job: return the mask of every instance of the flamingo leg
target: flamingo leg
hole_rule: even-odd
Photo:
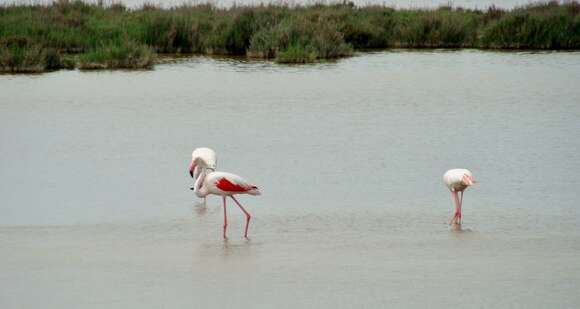
[[[462,211],[462,206],[464,191],[460,191],[461,195],[460,197],[459,208],[459,222],[461,225],[462,221],[462,214],[461,209]]]
[[[458,195],[456,191],[452,191],[451,193],[455,206],[455,213],[451,220],[450,219],[449,225],[452,225],[457,222],[460,217],[460,203]]]
[[[246,223],[244,237],[247,238],[248,231],[250,219],[251,219],[251,216],[245,209],[237,200],[233,195],[231,197],[244,213],[246,216]]]
[[[226,233],[227,227],[227,221],[226,204],[226,198],[227,197],[223,196],[223,203],[224,217],[223,234],[223,238],[226,239],[227,239]]]

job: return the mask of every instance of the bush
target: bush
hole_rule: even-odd
[[[151,68],[155,59],[154,52],[148,47],[132,41],[128,41],[123,43],[118,43],[108,42],[103,44],[83,55],[80,58],[79,68],[84,70],[97,69],[112,69],[116,68],[133,69],[138,69]]]
[[[317,57],[317,52],[313,47],[309,46],[304,47],[300,46],[296,46],[292,45],[277,54],[275,61],[279,63],[310,63],[316,61]]]
[[[550,7],[533,7],[529,9],[523,9],[510,14],[505,15],[496,21],[491,23],[484,29],[481,41],[484,47],[499,48],[527,48],[550,49],[575,49],[580,48],[580,17],[575,9],[576,6],[570,5],[568,9],[562,9],[557,6],[558,10],[549,10]]]
[[[293,55],[297,57],[300,61],[315,58],[333,58],[352,55],[352,47],[345,42],[342,34],[337,30],[335,25],[327,21],[320,20],[314,21],[307,18],[295,18],[286,20],[273,28],[267,29],[263,29],[252,38],[249,50],[249,55],[259,56],[267,58],[275,57],[279,61],[283,61]],[[282,52],[285,55],[277,55]]]
[[[43,71],[60,69],[64,67],[61,60],[60,53],[54,49],[49,48],[45,48],[38,44],[34,44],[25,38],[13,38],[1,41],[0,42],[0,72],[25,73],[43,72]]]

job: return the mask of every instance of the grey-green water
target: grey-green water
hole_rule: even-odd
[[[337,62],[302,66],[287,66],[236,59],[195,58],[170,61],[147,72],[92,72],[62,71],[39,75],[0,75],[0,308],[124,308],[235,307],[239,308],[432,307],[577,307],[580,303],[580,217],[578,193],[580,162],[580,53],[506,53],[475,51],[397,51],[360,54]],[[222,242],[220,199],[209,198],[207,207],[201,206],[188,189],[191,183],[186,171],[193,147],[210,146],[217,150],[220,169],[240,174],[260,186],[263,196],[239,198],[254,216],[249,241],[242,239],[242,215],[236,208],[230,208],[230,241]],[[463,231],[454,231],[445,225],[452,213],[451,197],[441,182],[442,172],[453,167],[469,167],[480,182],[465,194]]]

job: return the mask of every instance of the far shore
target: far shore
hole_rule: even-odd
[[[117,4],[107,6],[79,1],[59,1],[49,4],[15,4],[0,6],[0,73],[33,73],[64,69],[98,70],[103,69],[149,69],[166,54],[192,55],[196,54],[240,56],[259,59],[271,59],[279,63],[307,63],[350,56],[356,51],[396,48],[466,48],[520,50],[580,50],[580,5],[577,1],[536,3],[508,10],[492,7],[482,10],[445,6],[434,9],[395,9],[384,6],[356,6],[350,2],[327,5],[292,6],[282,5],[236,6],[228,8],[219,8],[209,4],[187,5],[170,8],[161,8],[149,5],[133,9]]]

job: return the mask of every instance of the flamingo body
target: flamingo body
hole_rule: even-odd
[[[205,198],[206,196],[211,194],[221,196],[223,200],[224,218],[223,235],[224,239],[227,239],[226,233],[227,229],[227,222],[226,199],[228,196],[233,200],[246,216],[246,223],[244,237],[247,238],[249,225],[251,216],[239,202],[234,195],[242,194],[257,195],[261,194],[257,186],[250,183],[241,177],[232,173],[222,172],[213,172],[207,173],[206,169],[202,169],[196,181],[194,187],[192,188],[197,196]]]
[[[468,185],[464,184],[464,177],[466,174],[469,178],[473,178],[471,171],[465,169],[461,169],[452,169],[447,171],[443,176],[443,181],[450,191],[454,192],[455,191],[461,191],[466,189]]]
[[[231,196],[235,194],[239,194],[260,195],[260,192],[257,186],[251,184],[240,176],[231,173],[223,172],[210,172],[209,174],[205,175],[196,192],[199,197],[204,197],[211,194],[222,196]]]
[[[461,210],[463,198],[464,190],[475,183],[472,173],[466,169],[451,169],[446,172],[443,176],[443,181],[450,191],[455,205],[455,213],[449,223],[451,225],[457,224],[461,224],[462,219],[462,215]]]

